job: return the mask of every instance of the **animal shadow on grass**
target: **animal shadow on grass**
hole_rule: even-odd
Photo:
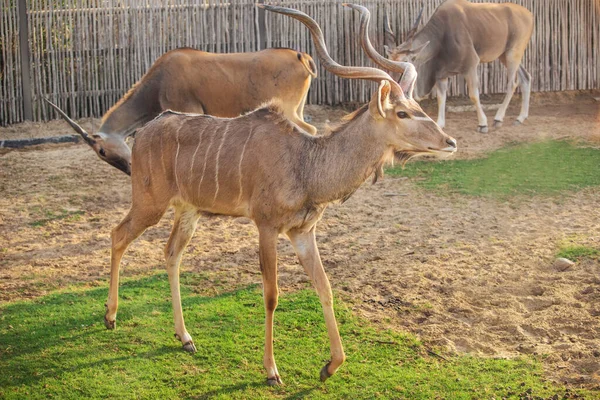
[[[136,327],[145,319],[151,324],[158,324],[169,332],[173,329],[167,276],[154,276],[133,281],[127,281],[121,284],[121,307],[118,320],[123,329],[108,332],[103,325],[104,306],[108,288],[97,288],[89,290],[78,290],[53,294],[35,300],[0,306],[0,370],[5,371],[0,376],[0,387],[30,385],[45,377],[56,377],[85,369],[119,363],[133,357],[152,360],[159,359],[169,353],[181,353],[181,349],[171,335],[149,330],[145,333],[146,326]],[[194,297],[193,305],[212,302],[215,298]],[[133,333],[133,329],[140,330],[142,338]],[[141,346],[153,348],[145,352]],[[132,305],[130,299],[136,299]]]
[[[242,393],[248,389],[256,388],[260,389],[266,387],[266,383],[253,381],[224,387],[220,389],[209,391],[199,395],[198,399],[211,399],[221,395],[229,394],[234,396],[238,394]],[[299,392],[291,394],[283,398],[287,400],[292,400],[303,399],[309,396],[319,386],[315,386],[307,389],[300,390]]]
[[[170,294],[167,276],[163,273],[136,280],[124,280],[120,286],[120,305],[116,331],[106,331],[103,320],[107,288],[77,289],[56,293],[34,300],[0,306],[0,371],[0,386],[8,390],[22,386],[37,387],[47,379],[51,382],[74,379],[89,379],[99,375],[110,379],[125,371],[133,379],[171,386],[180,384],[194,391],[196,396],[207,398],[222,395],[236,395],[266,386],[261,365],[263,336],[263,301],[258,289],[253,285],[212,297],[192,295],[193,288],[206,283],[205,278],[197,274],[184,274],[182,281],[184,310],[190,330],[200,351],[192,356],[182,351],[180,343],[173,338],[173,326]],[[296,312],[297,302],[309,301],[316,315],[321,316],[313,295],[310,299],[281,300],[281,313],[290,313],[291,321],[281,321],[281,331],[290,331],[298,323],[311,327],[314,322],[307,321]],[[246,371],[223,380],[217,387],[205,387],[205,372],[232,368],[240,364],[240,356],[250,365]],[[288,399],[303,399],[320,386],[293,389],[282,387]],[[242,342],[253,349],[241,355],[235,352]],[[174,368],[183,370],[183,374],[163,375],[163,368],[170,369]],[[325,331],[318,333],[318,341],[325,345]],[[283,352],[281,357],[284,364],[293,365]],[[282,338],[279,346],[285,347],[286,339]],[[296,344],[297,338],[287,338]],[[155,370],[152,365],[163,365]]]

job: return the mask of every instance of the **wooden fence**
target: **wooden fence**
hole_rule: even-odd
[[[50,98],[75,118],[100,116],[134,84],[160,55],[171,49],[186,46],[213,52],[249,52],[264,47],[289,47],[314,54],[308,31],[298,22],[278,14],[267,13],[263,18],[254,6],[254,0],[0,0],[0,126],[23,121],[29,112],[35,121],[57,118],[42,100],[42,95]],[[600,0],[512,0],[532,11],[535,18],[535,31],[524,60],[525,67],[532,75],[532,90],[537,91],[554,91],[580,89],[596,89],[600,87]],[[355,13],[333,0],[290,0],[279,3],[303,10],[316,19],[322,27],[332,56],[344,65],[372,65],[359,48],[356,39],[358,19]],[[371,39],[382,52],[382,31],[384,10],[388,9],[392,19],[392,27],[401,33],[411,26],[420,8],[424,4],[423,22],[427,20],[442,0],[356,0],[372,10]],[[320,74],[311,87],[309,102],[320,104],[367,101],[374,86],[369,82],[340,79],[320,68]],[[481,93],[499,93],[505,91],[506,81],[505,70],[497,61],[480,67]],[[453,78],[450,87],[450,95],[460,95],[466,92],[462,78]],[[19,8],[23,18],[19,19]]]

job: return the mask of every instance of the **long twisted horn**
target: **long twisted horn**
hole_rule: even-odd
[[[57,106],[47,99],[48,98],[43,97],[43,99],[55,109],[75,131],[81,135],[84,140],[88,145],[93,146],[97,142],[91,138],[89,134],[78,124],[73,120],[63,111]]]
[[[416,33],[417,30],[421,20],[424,8],[424,3],[421,3],[421,9],[413,26],[407,33],[407,42],[408,40],[412,41],[413,38]]]
[[[339,64],[330,57],[324,39],[323,34],[318,24],[309,16],[301,11],[289,8],[261,4],[257,4],[257,6],[268,10],[289,16],[302,22],[310,31],[315,47],[318,56],[325,69],[332,73],[341,77],[353,79],[364,79],[374,81],[379,83],[383,80],[390,82],[392,89],[403,95],[401,87],[390,75],[383,71],[375,68],[365,67],[354,67],[343,66]]]
[[[399,62],[390,60],[384,57],[375,50],[370,41],[368,34],[368,27],[370,19],[370,12],[366,7],[359,5],[343,3],[344,6],[349,7],[360,12],[360,40],[362,48],[372,60],[382,67],[392,71],[402,73],[402,76],[399,82],[401,89],[407,94],[409,98],[412,98],[413,91],[417,76],[416,70],[413,64],[406,62]]]
[[[392,31],[389,19],[388,12],[387,7],[384,13],[384,33],[385,45],[390,46],[397,46],[397,39],[393,31]]]

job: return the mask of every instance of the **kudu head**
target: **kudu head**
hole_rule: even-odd
[[[57,106],[44,97],[44,100],[52,106],[78,134],[80,134],[84,141],[95,151],[99,158],[116,168],[122,171],[128,175],[131,175],[131,151],[123,139],[117,136],[112,136],[101,132],[90,135],[78,124],[74,121],[63,111]]]
[[[385,52],[390,60],[403,62],[418,63],[420,53],[426,48],[430,41],[428,41],[415,47],[413,41],[422,17],[424,6],[422,6],[413,27],[407,32],[406,39],[402,44],[398,45],[397,42],[397,38],[394,34],[391,28],[388,13],[385,13],[384,30],[385,45],[384,46]]]
[[[289,16],[298,20],[308,27],[311,33],[317,54],[324,68],[330,72],[341,77],[353,79],[364,79],[378,82],[378,89],[373,95],[368,106],[368,119],[361,128],[375,133],[384,140],[403,161],[415,155],[422,154],[453,154],[457,148],[455,140],[443,132],[436,123],[427,116],[412,96],[417,74],[413,65],[405,63],[394,63],[396,69],[403,67],[403,76],[398,84],[389,74],[379,69],[366,67],[349,67],[340,65],[329,56],[320,27],[313,19],[304,13],[294,9],[260,4],[260,7]],[[362,14],[368,23],[369,14]],[[367,29],[367,24],[362,24],[362,28]],[[380,55],[383,60],[390,62]]]

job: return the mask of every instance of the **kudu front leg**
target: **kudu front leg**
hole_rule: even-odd
[[[159,221],[167,206],[162,207],[159,205],[154,209],[147,211],[132,208],[122,221],[111,233],[112,244],[111,253],[111,265],[109,291],[107,303],[105,305],[106,311],[104,319],[104,323],[107,329],[115,329],[116,325],[116,318],[118,306],[119,278],[119,272],[121,259],[128,246],[150,226],[154,225]]]
[[[274,312],[277,306],[278,302],[277,263],[277,242],[278,234],[277,230],[259,227],[259,251],[260,265],[263,282],[263,294],[265,310],[265,345],[263,363],[267,373],[267,383],[269,386],[278,385],[283,383],[278,372],[274,357],[273,346],[273,328]]]
[[[314,228],[307,232],[297,230],[288,232],[288,235],[296,252],[300,262],[313,283],[321,303],[327,328],[330,344],[331,358],[329,362],[321,369],[320,376],[321,381],[324,381],[334,374],[345,360],[345,356],[335,317],[333,306],[333,297],[329,281],[323,267],[316,243]]]
[[[198,214],[195,209],[191,209],[182,210],[176,209],[175,222],[170,237],[165,249],[166,266],[170,285],[175,328],[175,337],[181,341],[184,350],[191,353],[195,353],[196,349],[191,336],[186,329],[184,321],[181,302],[179,272],[182,253],[189,242],[195,231],[198,218]]]

